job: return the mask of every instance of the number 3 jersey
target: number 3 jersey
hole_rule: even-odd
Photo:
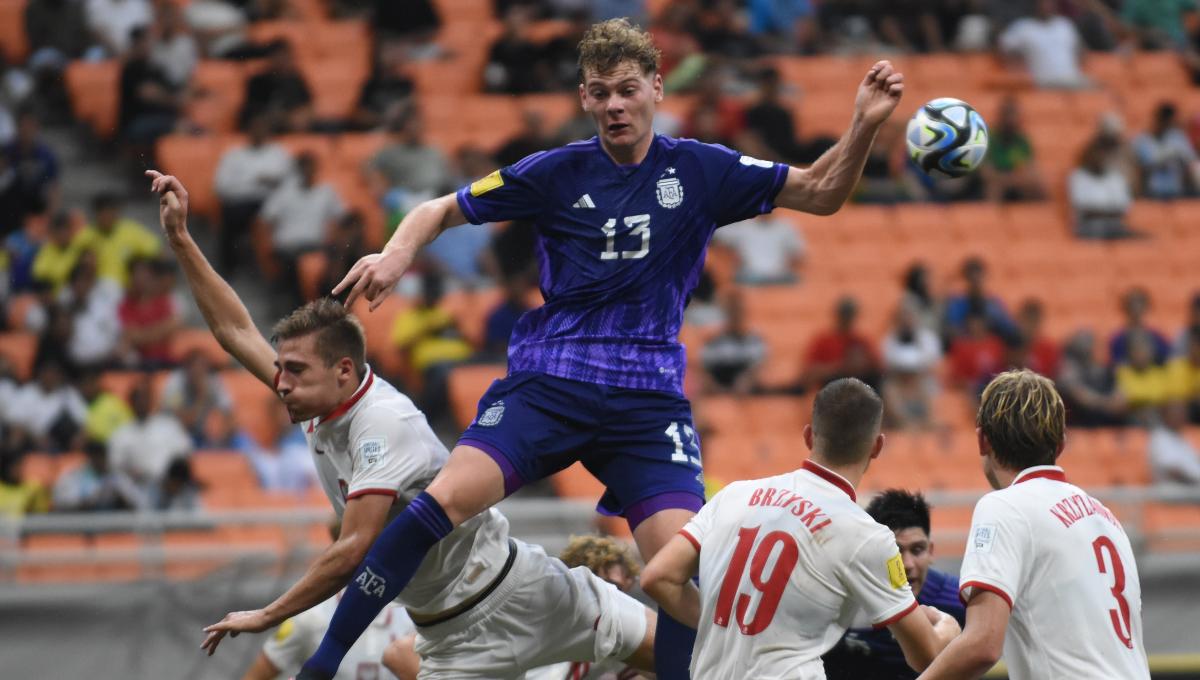
[[[1140,584],[1131,546],[1117,519],[1108,509],[1074,485],[1069,484],[1061,467],[1039,466],[1024,470],[1010,487],[984,495],[975,508],[960,577],[960,595],[965,603],[978,589],[996,593],[1012,608],[1004,643],[1004,658],[1012,680],[1095,678],[1149,679],[1149,672],[1142,637]]]
[[[733,483],[721,491],[680,531],[700,551],[699,574],[702,608],[692,664],[692,677],[707,679],[816,680],[826,678],[820,657],[837,643],[851,623],[866,619],[882,629],[918,609],[892,531],[879,524],[857,505],[854,489],[844,478],[808,460],[801,469],[779,476]]]
[[[701,272],[708,243],[717,227],[769,212],[789,170],[786,165],[757,160],[717,145],[656,135],[643,162],[629,166],[617,165],[594,138],[532,155],[462,188],[456,196],[460,207],[472,224],[520,219],[536,224],[541,291],[546,304],[525,314],[515,326],[509,345],[509,372],[534,371],[565,378],[626,388],[681,393],[686,354],[677,339],[685,306]]]

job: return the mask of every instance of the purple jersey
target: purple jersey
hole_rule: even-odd
[[[626,388],[681,393],[686,353],[677,339],[685,307],[702,269],[707,246],[716,227],[770,212],[786,177],[788,166],[750,158],[722,146],[656,135],[642,164],[620,167],[605,153],[596,137],[532,155],[461,189],[456,196],[461,209],[473,224],[525,218],[536,224],[541,291],[546,304],[523,315],[515,327],[509,345],[509,372],[532,371],[574,380]]]

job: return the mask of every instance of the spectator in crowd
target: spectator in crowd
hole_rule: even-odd
[[[267,115],[259,115],[251,120],[248,127],[248,141],[246,145],[230,147],[221,157],[214,176],[214,188],[220,204],[221,222],[218,234],[218,266],[227,278],[237,267],[239,247],[266,200],[288,177],[295,167],[293,159],[286,149],[270,140],[271,123]]]
[[[1141,193],[1148,198],[1168,200],[1194,194],[1197,187],[1197,175],[1200,170],[1200,161],[1186,133],[1178,123],[1176,106],[1165,101],[1156,109],[1151,129],[1138,136],[1133,142],[1133,146],[1141,177]]]
[[[819,29],[816,18],[817,10],[816,3],[811,0],[752,0],[748,3],[749,21],[749,30],[768,51],[782,53],[799,52],[805,54],[813,53],[817,47]]]
[[[817,335],[806,350],[804,373],[801,380],[801,389],[817,391],[830,381],[847,377],[854,377],[874,387],[880,385],[881,365],[874,344],[856,328],[859,310],[857,301],[850,297],[842,297],[835,306],[833,327]]]
[[[166,412],[154,413],[152,407],[152,386],[150,377],[146,377],[135,386],[129,397],[135,419],[117,429],[109,440],[108,447],[109,464],[114,471],[126,475],[136,486],[144,497],[138,507],[145,507],[149,502],[149,498],[164,478],[172,461],[188,457],[192,451],[192,442],[186,431],[173,415]]]
[[[493,223],[465,224],[450,230],[445,230],[422,251],[422,257],[456,281],[470,287],[480,284],[486,278],[485,271],[487,266],[488,252],[496,227]],[[495,161],[483,151],[470,146],[461,148],[459,155],[459,165],[463,178],[458,184],[466,184],[483,177],[495,169]]]
[[[1036,85],[1043,88],[1080,88],[1088,86],[1089,82],[1081,69],[1083,42],[1076,28],[1070,19],[1058,13],[1057,3],[1053,0],[1036,0],[1036,15],[1017,19],[998,37],[999,47],[1004,54],[1025,67]]]
[[[730,67],[722,61],[710,60],[698,81],[695,94],[698,104],[694,107],[686,125],[685,136],[703,140],[723,143],[730,146],[740,146],[741,137],[746,128],[745,113],[742,104],[729,95]]]
[[[2,152],[7,156],[7,165],[15,173],[17,190],[21,198],[20,213],[12,216],[0,215],[0,220],[8,219],[19,224],[27,215],[39,215],[57,213],[60,202],[59,172],[57,156],[42,137],[38,118],[32,109],[26,108],[17,113],[17,139]]]
[[[121,326],[117,312],[123,294],[116,282],[98,278],[96,257],[89,252],[80,257],[72,271],[69,285],[59,293],[58,302],[72,317],[72,332],[68,347],[69,357],[75,366],[94,367],[110,364],[114,358],[121,335]]]
[[[1153,362],[1160,365],[1166,362],[1171,352],[1171,347],[1164,335],[1147,324],[1146,317],[1151,308],[1151,299],[1149,293],[1143,288],[1135,286],[1126,291],[1121,300],[1121,308],[1126,320],[1124,326],[1112,336],[1109,342],[1109,360],[1114,365],[1125,362],[1128,357],[1128,345],[1134,335],[1144,335],[1151,341],[1153,352]]]
[[[317,158],[310,152],[300,153],[296,161],[297,174],[282,183],[270,196],[262,207],[260,218],[271,236],[272,253],[282,272],[286,291],[294,300],[299,301],[300,295],[296,274],[296,261],[302,254],[323,248],[329,234],[333,232],[336,222],[344,216],[345,208],[334,187],[330,183],[318,182]]]
[[[579,82],[578,47],[591,23],[585,2],[579,2],[579,6],[567,8],[562,13],[567,23],[564,30],[551,38],[541,45],[537,68],[542,79],[541,83],[543,90],[567,92],[575,94]]]
[[[273,445],[263,447],[243,433],[235,437],[235,446],[250,460],[262,489],[271,492],[303,493],[319,483],[314,462],[302,429],[299,425],[292,423],[275,396],[271,394],[271,412],[276,414],[277,435]]]
[[[694,6],[690,6],[686,3],[668,3],[659,14],[651,30],[655,44],[661,52],[660,73],[668,80],[679,66],[695,63],[702,64],[704,60],[699,43],[690,28]]]
[[[902,282],[901,304],[909,305],[917,315],[919,324],[923,327],[935,330],[940,328],[942,316],[939,302],[932,293],[929,282],[928,268],[922,262],[914,262],[905,272]]]
[[[1155,422],[1158,415],[1158,409],[1171,398],[1171,387],[1166,368],[1154,360],[1155,343],[1152,337],[1143,331],[1138,331],[1128,335],[1127,359],[1117,364],[1115,373],[1117,388],[1123,397],[1135,422],[1142,425],[1149,425]]]
[[[724,329],[703,346],[700,356],[704,372],[702,381],[706,392],[723,392],[743,395],[753,393],[759,390],[758,371],[767,357],[767,347],[762,337],[748,327],[742,299],[739,293],[732,293],[725,298],[725,310],[726,320]]]
[[[368,0],[372,25],[376,28],[377,38],[380,42],[395,40],[406,46],[417,57],[436,54],[430,46],[442,22],[434,0],[406,0],[402,3],[397,3],[392,0]]]
[[[136,30],[150,25],[154,18],[153,8],[149,0],[85,0],[87,26],[91,32],[96,57],[105,56],[112,58],[121,58],[134,48],[137,41]]]
[[[173,294],[173,271],[169,263],[143,258],[134,261],[131,267],[132,273],[130,285],[116,312],[121,325],[121,354],[125,363],[150,368],[164,367],[171,362],[170,339],[182,323],[181,304]]]
[[[882,392],[889,426],[901,429],[913,429],[928,428],[934,424],[932,403],[938,388],[936,372],[942,353],[940,340],[934,330],[922,324],[916,303],[902,300],[897,312],[895,325],[883,341],[882,354],[884,373]]]
[[[796,127],[791,111],[781,103],[781,78],[778,70],[772,67],[763,68],[757,75],[758,93],[756,101],[745,112],[746,130],[756,136],[758,142],[770,153],[762,155],[791,163],[811,163],[814,159],[808,159],[808,150],[803,148],[796,136]]]
[[[79,259],[80,253],[80,244],[74,240],[75,226],[72,216],[66,212],[56,214],[50,221],[46,241],[39,249],[33,263],[32,274],[38,285],[53,294],[57,294],[69,280],[71,273]]]
[[[425,141],[423,119],[416,106],[410,108],[392,124],[389,144],[369,160],[366,171],[368,184],[373,194],[384,206],[388,214],[388,221],[396,225],[407,211],[422,201],[449,190],[453,184],[454,176],[447,159],[439,148]]]
[[[99,277],[117,282],[124,289],[129,283],[130,262],[136,258],[153,258],[159,255],[163,244],[155,234],[133,219],[122,217],[122,203],[115,194],[102,193],[93,197],[92,206],[94,222],[75,235],[74,246],[81,250],[92,250],[96,252]]]
[[[1005,368],[1007,349],[1001,338],[991,330],[986,311],[976,308],[967,312],[963,332],[955,337],[951,343],[949,352],[950,380],[954,386],[976,396],[989,379]]]
[[[50,508],[49,495],[45,487],[37,481],[20,479],[20,464],[24,456],[8,452],[0,452],[0,517],[16,519],[24,515],[47,512]]]
[[[725,311],[717,299],[716,283],[706,268],[701,273],[684,313],[684,321],[687,325],[699,327],[717,327],[725,325],[727,321]]]
[[[525,4],[514,4],[503,14],[503,32],[491,47],[484,70],[484,83],[487,91],[508,94],[522,94],[540,91],[543,87],[543,81],[538,77],[544,74],[532,67],[540,58],[542,49],[530,39],[530,30],[534,17],[533,10]]]
[[[546,128],[545,119],[541,112],[532,108],[522,111],[522,118],[523,128],[518,134],[505,142],[495,153],[497,163],[501,166],[511,165],[534,153],[548,149],[553,146],[553,137]]]
[[[148,27],[143,26],[135,29],[132,35],[132,48],[122,66],[120,80],[120,107],[118,125],[121,136],[138,150],[151,147],[158,138],[173,131],[176,127],[185,102],[184,94],[176,89],[162,69],[152,61],[152,42]]]
[[[403,44],[384,41],[377,46],[376,57],[371,76],[363,86],[356,109],[351,116],[351,126],[358,130],[368,130],[383,127],[399,117],[411,103],[414,90],[414,84],[408,72],[406,54]]]
[[[1182,50],[1190,46],[1185,22],[1187,14],[1194,13],[1195,5],[1185,0],[1181,1],[1164,2],[1153,0],[1123,0],[1120,4],[1120,18],[1125,27],[1130,33],[1137,47],[1152,50]]]
[[[45,312],[44,319],[37,319],[39,336],[38,343],[34,364],[39,366],[48,359],[70,368],[70,343],[73,333],[73,318],[69,311],[51,300],[47,306],[42,308]]]
[[[1186,354],[1193,335],[1200,327],[1200,291],[1193,294],[1188,307],[1187,318],[1182,329],[1175,338],[1173,350],[1175,354]]]
[[[533,284],[527,272],[506,279],[503,283],[504,296],[500,303],[490,311],[486,319],[483,358],[495,361],[505,361],[508,345],[513,330],[521,316],[532,308],[528,302]]]
[[[985,185],[989,200],[1000,202],[1041,200],[1045,198],[1043,183],[1034,161],[1034,153],[1032,145],[1024,132],[1017,98],[1010,96],[1003,101],[998,118],[990,128],[987,159],[982,169],[985,175]]]
[[[881,126],[877,135],[876,140],[869,151],[859,183],[854,196],[856,202],[868,204],[892,204],[909,200],[912,181],[905,174],[907,158],[903,143],[904,125],[898,121],[890,121]]]
[[[1043,317],[1043,307],[1040,301],[1035,299],[1027,299],[1022,304],[1017,313],[1018,338],[1027,353],[1020,365],[1053,380],[1059,373],[1060,365],[1060,351],[1058,345],[1042,331]]]
[[[1096,138],[1085,147],[1079,165],[1068,176],[1068,193],[1071,206],[1074,213],[1075,232],[1078,237],[1092,239],[1110,239],[1127,237],[1133,234],[1126,225],[1126,217],[1133,200],[1130,183],[1126,175],[1119,169],[1113,149],[1103,140]]]
[[[738,282],[749,285],[789,284],[798,281],[798,272],[804,261],[806,246],[803,238],[792,223],[787,219],[769,216],[762,216],[727,226],[717,231],[714,237],[716,244],[729,249],[737,255],[739,265],[737,275]]]
[[[68,381],[65,365],[51,357],[42,361],[36,369],[35,379],[18,389],[7,410],[8,425],[14,434],[12,440],[18,450],[37,450],[55,452],[70,450],[77,444],[77,438],[86,420],[87,407],[81,395]]]
[[[1016,328],[1003,303],[998,297],[990,293],[987,287],[987,267],[985,262],[976,255],[966,259],[962,266],[962,275],[965,285],[964,292],[951,296],[946,300],[943,323],[943,338],[949,339],[966,332],[966,319],[972,312],[984,314],[988,331],[1006,337],[1012,336]]]
[[[1187,344],[1181,355],[1170,361],[1167,365],[1168,376],[1172,398],[1183,403],[1187,409],[1190,418],[1193,422],[1200,423],[1200,326],[1193,326],[1187,336]]]
[[[113,473],[108,463],[108,452],[105,443],[89,440],[82,448],[86,458],[83,464],[60,475],[53,486],[52,505],[54,510],[72,512],[129,510],[136,507],[142,495],[126,476]]]
[[[158,511],[194,511],[201,508],[200,494],[202,487],[192,474],[190,459],[186,458],[175,458],[170,461],[160,482],[150,487],[146,507]]]
[[[0,237],[7,239],[10,235],[20,234],[24,225],[24,213],[25,199],[20,187],[16,169],[10,165],[9,160],[5,154],[0,153]],[[0,104],[0,120],[4,115],[4,110]]]
[[[31,52],[27,65],[39,75],[58,76],[71,60],[81,58],[89,44],[89,30],[84,4],[75,0],[40,0],[27,3],[24,17],[25,33]]]
[[[702,49],[710,55],[720,55],[733,59],[748,59],[761,56],[763,51],[755,37],[750,34],[748,21],[738,2],[734,0],[716,0],[701,5],[692,28]]]
[[[266,116],[274,132],[300,132],[309,129],[313,121],[312,98],[309,88],[296,66],[292,48],[286,40],[279,40],[270,47],[268,68],[247,80],[245,100],[239,119],[241,127],[245,129],[258,116]]]
[[[228,446],[236,430],[233,414],[233,401],[214,366],[202,351],[193,351],[186,356],[181,367],[173,371],[166,380],[161,397],[161,408],[173,415],[189,434],[195,448],[223,448]]]
[[[323,279],[319,285],[319,291],[331,291],[336,284],[340,282],[360,258],[370,253],[365,241],[365,227],[361,212],[352,210],[339,219],[330,233],[325,244],[327,263]]]
[[[187,87],[199,59],[199,51],[196,41],[183,17],[181,10],[175,5],[167,3],[160,6],[158,19],[154,27],[155,38],[151,53],[151,60],[161,71],[176,90],[181,90]]]
[[[78,382],[78,389],[87,406],[87,410],[83,428],[86,441],[106,444],[117,429],[134,418],[132,410],[122,398],[104,389],[99,370],[89,369],[82,372]]]
[[[944,52],[954,36],[959,20],[964,13],[961,3],[954,2],[919,0],[893,0],[886,3],[874,3],[873,17],[876,32],[887,44],[906,52]]]
[[[1096,358],[1095,341],[1091,331],[1083,330],[1074,334],[1064,346],[1057,384],[1066,406],[1068,425],[1075,427],[1104,427],[1124,424],[1126,420],[1127,404],[1122,394],[1116,390],[1115,378],[1111,369]]]
[[[422,295],[417,305],[398,314],[392,326],[391,337],[393,348],[404,356],[408,367],[423,378],[421,405],[433,420],[446,412],[446,381],[452,368],[468,360],[473,353],[473,348],[464,338],[456,319],[439,304],[444,291],[444,282],[438,272],[427,272],[422,277]]]
[[[1171,401],[1163,405],[1161,417],[1151,427],[1147,446],[1149,460],[1155,481],[1195,485],[1200,484],[1200,454],[1195,447],[1184,435],[1183,431],[1188,421],[1188,408],[1183,402]]]
[[[4,450],[8,441],[9,413],[20,385],[16,378],[14,369],[11,361],[6,354],[0,353],[0,451]]]

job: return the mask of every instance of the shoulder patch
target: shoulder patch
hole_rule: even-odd
[[[908,584],[906,573],[901,555],[897,554],[890,558],[887,562],[889,581],[893,589],[898,590]]]
[[[742,165],[766,168],[770,168],[774,166],[774,162],[759,159],[749,156],[743,155],[739,157],[739,161]]]
[[[992,549],[996,533],[996,526],[991,524],[980,524],[975,527],[972,533],[968,548],[976,553],[985,554],[990,553]]]
[[[289,618],[279,625],[274,637],[277,642],[282,642],[288,638],[293,633],[295,626],[293,619]]]
[[[357,449],[357,461],[362,469],[369,469],[378,463],[383,457],[387,449],[387,437],[379,436],[374,437],[365,437],[359,441]]]
[[[505,183],[499,170],[496,170],[488,175],[474,182],[470,186],[470,191],[471,195],[476,197],[500,187]]]

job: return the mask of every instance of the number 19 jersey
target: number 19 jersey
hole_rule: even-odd
[[[822,680],[826,677],[820,657],[840,639],[851,623],[865,619],[878,628],[889,626],[917,609],[892,531],[879,524],[857,505],[853,487],[844,478],[808,460],[801,469],[779,476],[733,483],[716,495],[680,532],[700,551],[699,570],[702,610],[692,662],[692,676],[705,679]]]
[[[1023,470],[1010,487],[987,494],[976,505],[960,578],[960,595],[965,602],[980,589],[997,594],[1012,608],[1003,649],[1011,680],[1051,680],[1085,678],[1149,679],[1148,665],[1142,638],[1140,583],[1132,549],[1120,524],[1108,509],[1074,485],[1069,484],[1061,467],[1039,466]]]

